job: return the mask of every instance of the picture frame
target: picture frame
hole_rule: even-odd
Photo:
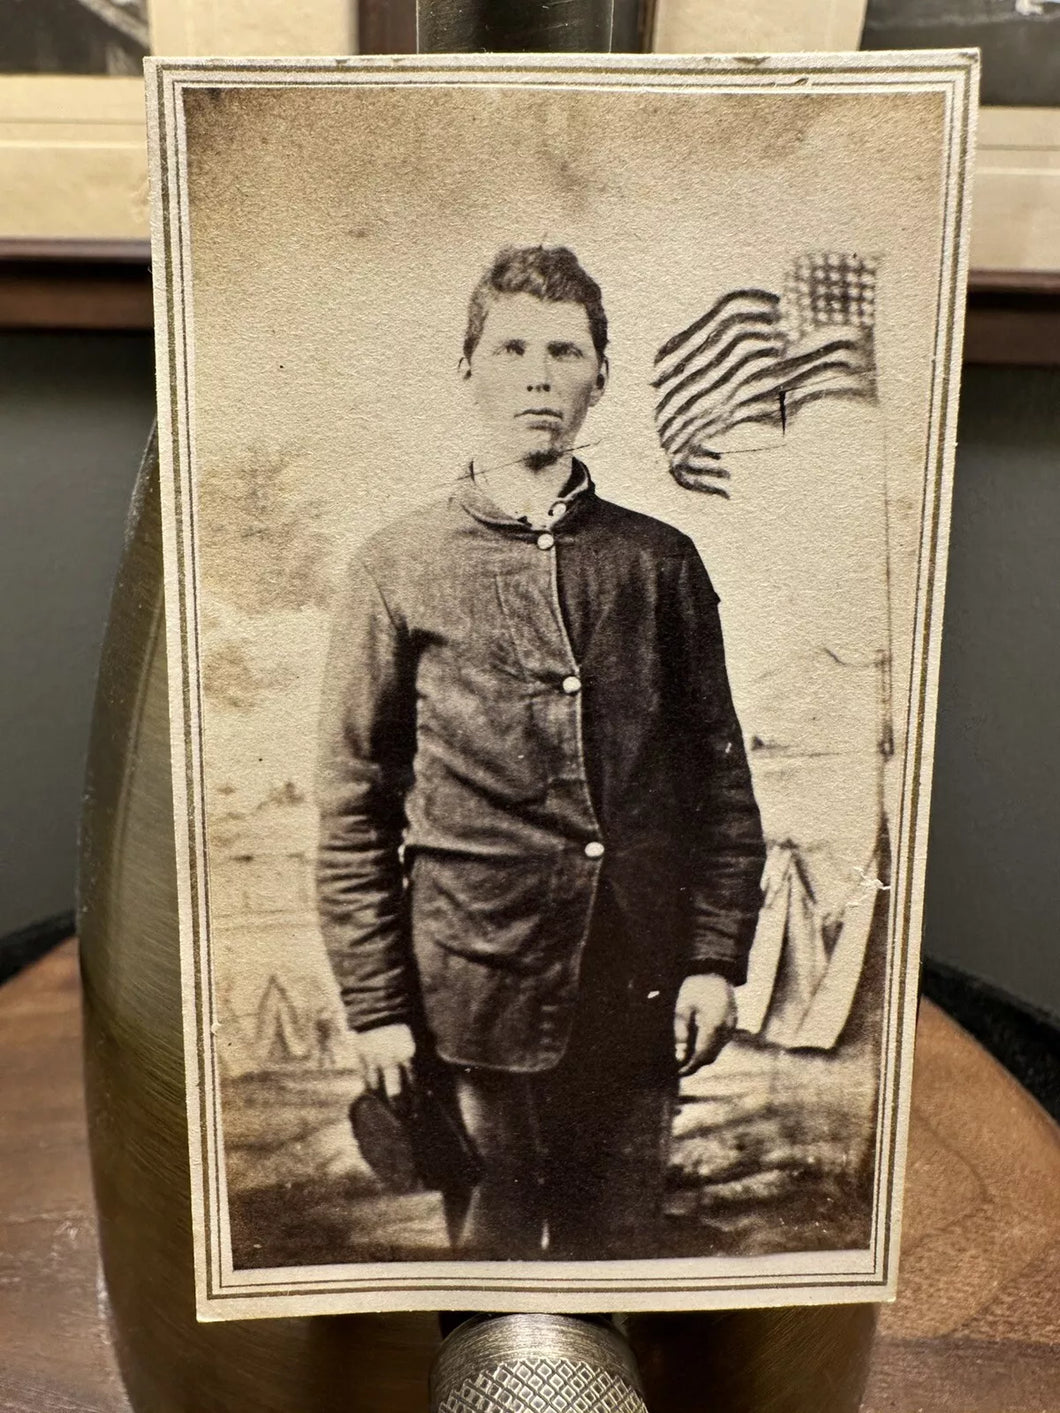
[[[4,74],[0,78],[0,242],[146,240],[148,198],[143,135],[143,89],[137,78]],[[977,274],[1060,272],[1060,110],[985,107],[980,114],[971,269]],[[331,54],[356,50],[356,6],[353,0],[321,0],[294,13],[278,0],[261,5],[215,6],[208,0],[152,0],[152,47],[157,54]],[[803,1],[765,0],[747,12],[686,0],[656,0],[653,47],[657,53],[858,49],[866,0]]]
[[[415,56],[398,61],[149,64],[161,460],[173,759],[198,1307],[202,1319],[389,1309],[682,1309],[891,1299],[895,1280],[967,244],[975,56],[952,55],[697,59],[655,56]],[[461,446],[469,425],[448,355],[466,317],[461,379],[473,391],[477,345],[464,300],[484,260],[539,259],[505,245],[530,223],[531,237],[586,249],[615,301],[613,422],[601,441],[622,506],[640,505],[701,535],[732,492],[761,500],[734,522],[719,579],[749,746],[769,823],[762,913],[734,1017],[755,1152],[784,1148],[801,1123],[754,1129],[780,1093],[811,1121],[800,1158],[779,1160],[782,1202],[818,1182],[839,1184],[795,1219],[737,1215],[726,1246],[704,1228],[697,1185],[733,1171],[706,1136],[716,1089],[684,1091],[682,1171],[661,1246],[652,1201],[635,1209],[652,1233],[644,1254],[599,1245],[595,1224],[566,1234],[597,1254],[571,1258],[550,1218],[533,1251],[490,1253],[442,1200],[447,1186],[404,1156],[361,1039],[391,1020],[340,1023],[324,933],[347,924],[345,882],[331,894],[332,858],[352,858],[332,826],[346,807],[312,769],[407,719],[383,674],[343,666],[349,644],[395,642],[394,665],[467,629],[499,695],[466,700],[453,721],[570,733],[584,683],[570,668],[539,683],[530,668],[546,621],[522,592],[567,531],[532,532],[522,559],[469,612],[435,596],[457,554],[429,536],[386,562],[420,584],[417,612],[441,614],[407,639],[390,585],[349,621],[334,558],[355,550],[351,591],[366,583],[355,556],[401,510],[448,489],[447,516],[472,473],[444,471],[419,450]],[[652,399],[683,397],[720,339],[798,328],[803,305],[825,358],[820,387],[803,385],[817,355],[798,352],[764,421],[735,443],[731,473],[691,443]],[[549,1026],[525,1041],[510,1006],[457,1005],[417,951],[425,1021],[437,1058],[469,1072],[551,1063]],[[510,900],[488,859],[471,889],[502,928],[544,906],[560,919],[611,847],[586,830],[585,789],[577,824],[543,855],[560,873]],[[448,742],[396,856],[412,870],[411,894],[447,908],[460,892],[419,860],[464,849],[430,834],[460,819],[438,781],[470,789],[475,770],[444,761],[474,748],[433,725],[430,740]],[[496,756],[469,827],[479,842],[540,800],[548,770],[519,739]],[[848,647],[796,646],[778,618],[764,643],[736,623],[742,603],[783,606],[794,575],[817,574],[816,609],[790,601],[792,633],[848,615]],[[752,466],[769,464],[803,398],[818,440],[790,453],[784,514]],[[458,1178],[464,1192],[488,1165],[475,1108],[459,1104]],[[449,981],[511,970],[458,931],[445,941]],[[375,700],[383,716],[328,736],[336,704]],[[501,111],[510,151],[482,147],[483,114]],[[821,543],[834,534],[852,578],[847,593]],[[920,222],[900,224],[915,195],[905,182],[928,183]],[[608,390],[602,363],[580,406],[579,420]],[[879,269],[879,400],[866,330],[875,326]],[[646,907],[681,907],[682,886],[656,889]],[[812,140],[776,151],[797,113]],[[497,510],[460,501],[472,523],[495,526]],[[867,140],[879,159],[871,199],[862,177]],[[851,506],[849,465],[875,465]],[[616,688],[639,659],[612,649]],[[542,433],[562,414],[536,405],[526,413]],[[561,1152],[595,1162],[572,1126]],[[756,370],[802,334],[779,332]],[[836,481],[805,495],[805,467]],[[901,129],[902,164],[885,161],[886,143]],[[726,391],[709,426],[732,427]],[[742,389],[746,354],[732,349],[730,372]],[[374,997],[351,972],[342,994]],[[741,770],[732,734],[718,756]],[[644,981],[643,1006],[671,995]],[[684,559],[671,538],[659,564]],[[386,925],[401,938],[403,903]],[[525,352],[513,335],[492,351]],[[582,347],[564,335],[556,359]],[[643,279],[647,249],[659,284]]]
[[[655,0],[652,49],[657,53],[820,52],[849,52],[858,50],[867,0],[762,0],[749,7],[720,5],[696,0]]]
[[[0,242],[84,242],[147,241],[148,203],[143,80],[122,75],[0,74]],[[150,0],[149,19],[152,52],[171,54],[251,55],[336,54],[352,52],[356,44],[355,7],[346,0],[315,0],[294,7],[279,0],[218,5],[211,0]]]
[[[1060,277],[1060,108],[983,107],[979,115],[971,264],[974,277],[989,284],[994,274],[1027,275],[1024,288],[1041,287],[1032,276],[1051,273]],[[704,4],[697,0],[657,0],[654,48],[659,52],[700,52],[793,50],[859,50],[867,0],[841,0],[837,3],[808,0],[793,5],[782,0],[765,0],[743,9]]]
[[[1054,291],[1060,280],[1060,108],[983,107],[980,112],[974,199],[972,269],[983,279],[994,273],[1025,278],[1024,287],[1033,287],[1035,275],[1052,275]]]

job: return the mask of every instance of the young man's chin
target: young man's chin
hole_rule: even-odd
[[[524,466],[530,471],[539,472],[547,469],[559,461],[564,454],[563,449],[556,447],[531,450],[523,454],[522,461]]]

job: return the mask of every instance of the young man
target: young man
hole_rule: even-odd
[[[585,417],[607,388],[607,325],[599,288],[567,248],[504,249],[472,294],[460,373],[478,411],[479,437],[470,469],[447,498],[376,534],[357,559],[335,620],[322,712],[320,894],[322,926],[369,1084],[397,1097],[408,1080],[417,1043],[446,1065],[461,1121],[481,1163],[475,1187],[448,1202],[457,1253],[483,1258],[586,1259],[654,1254],[676,1079],[711,1061],[733,1031],[733,985],[742,981],[760,902],[764,846],[741,736],[729,693],[716,597],[692,541],[671,527],[600,499],[574,451]]]

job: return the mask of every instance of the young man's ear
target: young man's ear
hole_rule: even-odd
[[[465,382],[469,380],[471,376],[471,364],[467,357],[462,355],[458,364],[458,370],[460,378]]]
[[[590,397],[590,406],[595,405],[601,398],[606,388],[609,372],[609,366],[607,358],[603,357],[600,363],[600,367]]]

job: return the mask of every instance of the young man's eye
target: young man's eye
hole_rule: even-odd
[[[582,351],[577,345],[563,344],[550,347],[550,352],[553,357],[561,359],[579,359],[583,356]]]
[[[521,341],[515,340],[511,340],[502,345],[500,353],[518,356],[525,352],[525,346]]]

